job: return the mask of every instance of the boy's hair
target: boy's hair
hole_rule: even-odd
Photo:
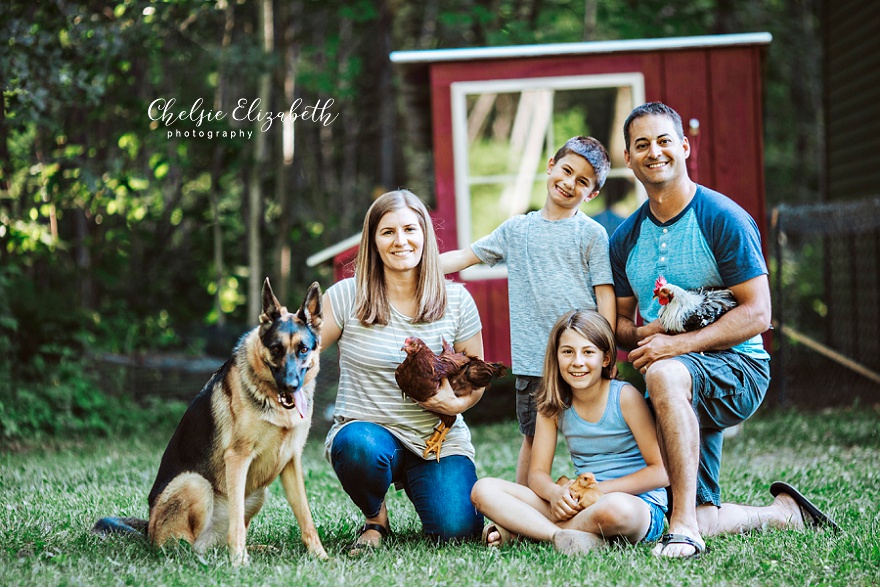
[[[356,285],[355,316],[365,325],[388,325],[390,317],[390,304],[387,298],[384,265],[377,249],[375,239],[379,224],[384,214],[407,207],[416,213],[424,238],[422,256],[418,266],[418,281],[416,295],[420,305],[413,323],[429,323],[442,317],[445,313],[447,301],[445,278],[439,262],[439,250],[431,218],[423,202],[409,190],[401,189],[386,193],[375,200],[366,213],[363,225],[359,250],[357,255],[355,274]]]
[[[610,168],[610,162],[608,154],[605,148],[600,141],[592,137],[582,136],[577,136],[569,139],[559,149],[554,156],[554,162],[557,162],[564,157],[570,154],[576,154],[584,158],[593,168],[596,178],[596,191],[600,190],[604,185]]]
[[[549,418],[553,418],[572,405],[572,390],[560,375],[558,353],[560,338],[565,331],[572,330],[584,337],[597,347],[610,364],[602,368],[602,379],[612,379],[617,354],[617,350],[614,332],[606,319],[595,310],[572,310],[563,315],[551,329],[545,357],[542,382],[536,393],[536,404],[539,412]]]
[[[683,139],[684,135],[681,117],[674,109],[660,102],[649,102],[636,107],[625,120],[624,125],[625,150],[629,152],[630,142],[630,129],[632,122],[641,117],[653,115],[665,116],[672,121],[677,135],[679,139]]]

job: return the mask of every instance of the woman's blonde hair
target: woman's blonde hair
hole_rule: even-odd
[[[572,390],[562,377],[560,373],[558,354],[560,340],[563,333],[568,330],[572,330],[584,337],[597,347],[608,361],[608,365],[602,368],[602,379],[612,379],[616,360],[617,351],[614,333],[607,320],[598,312],[591,310],[572,310],[563,315],[552,328],[549,338],[544,363],[542,383],[536,392],[536,404],[539,412],[549,418],[555,417],[572,405]]]
[[[445,278],[440,265],[439,250],[432,222],[424,203],[413,193],[405,188],[383,194],[372,203],[365,216],[355,270],[356,289],[355,308],[356,317],[365,325],[388,325],[390,318],[390,305],[387,299],[384,265],[377,249],[375,239],[380,221],[387,213],[404,208],[409,208],[416,214],[424,236],[424,241],[421,259],[418,265],[418,281],[416,295],[419,302],[418,312],[414,319],[414,323],[429,323],[441,318],[445,313],[447,301]]]

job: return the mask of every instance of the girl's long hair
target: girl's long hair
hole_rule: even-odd
[[[356,317],[365,325],[388,325],[390,318],[390,305],[387,299],[384,266],[375,243],[375,238],[379,223],[386,213],[403,208],[409,208],[417,215],[424,237],[422,256],[418,266],[418,281],[416,295],[419,301],[418,313],[414,318],[414,323],[429,323],[442,317],[445,313],[447,301],[445,278],[439,262],[439,250],[433,225],[425,205],[415,194],[404,188],[383,194],[372,203],[365,216],[355,270],[356,289],[355,308]]]
[[[542,383],[536,392],[536,404],[539,412],[549,418],[553,418],[572,405],[572,390],[560,374],[558,352],[561,335],[568,330],[573,330],[587,339],[598,348],[609,361],[608,365],[602,368],[602,379],[612,379],[617,353],[615,336],[607,320],[598,312],[591,310],[572,310],[563,315],[552,328],[549,338],[544,363]]]

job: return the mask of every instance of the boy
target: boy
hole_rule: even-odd
[[[513,372],[516,376],[516,409],[521,431],[524,437],[517,465],[516,482],[528,485],[528,473],[536,420],[535,393],[539,385],[550,330],[561,315],[572,309],[597,309],[612,325],[616,324],[616,305],[608,249],[608,237],[604,228],[578,209],[581,204],[597,196],[606,179],[610,166],[608,155],[601,143],[592,137],[577,136],[568,140],[548,162],[547,198],[541,210],[510,218],[490,234],[478,240],[468,248],[443,253],[439,258],[444,273],[455,273],[482,261],[492,266],[501,261],[507,264]]]

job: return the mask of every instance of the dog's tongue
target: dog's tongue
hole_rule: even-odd
[[[296,391],[293,395],[295,404],[297,410],[301,416],[301,418],[305,418],[305,414],[308,406],[308,401],[305,392],[301,389]]]

